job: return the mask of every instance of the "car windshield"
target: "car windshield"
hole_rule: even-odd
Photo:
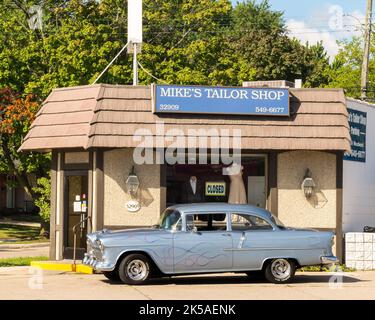
[[[273,215],[271,215],[271,219],[274,224],[281,229],[285,229],[286,228],[284,224],[278,219],[279,218]]]
[[[179,211],[171,209],[166,209],[163,213],[160,219],[159,225],[157,226],[161,229],[178,229],[181,225],[181,215]]]

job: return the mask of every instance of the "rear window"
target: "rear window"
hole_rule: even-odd
[[[201,214],[186,214],[186,228],[188,231],[196,228],[197,231],[227,231],[226,217],[226,213],[205,213]]]

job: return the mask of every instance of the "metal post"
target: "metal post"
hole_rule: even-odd
[[[367,97],[368,72],[369,59],[371,44],[371,34],[372,12],[372,0],[367,0],[366,18],[365,27],[365,38],[362,67],[361,74],[361,99],[366,101]]]
[[[76,241],[77,235],[76,237],[76,232],[75,228],[73,228],[74,234],[74,241],[73,256],[73,270],[75,273],[76,269]]]
[[[136,86],[138,85],[138,70],[137,53],[137,44],[135,43],[133,43],[133,85]]]

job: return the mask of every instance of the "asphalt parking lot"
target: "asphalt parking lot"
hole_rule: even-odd
[[[13,267],[11,268],[0,268],[0,299],[26,299],[30,300],[41,299],[114,299],[137,300],[152,300],[156,299],[167,300],[192,299],[198,300],[213,299],[218,300],[223,299],[244,299],[248,300],[267,299],[285,299],[289,300],[300,299],[306,300],[317,299],[375,299],[375,271],[345,273],[339,274],[311,272],[307,273],[297,273],[294,283],[289,284],[277,285],[249,278],[242,274],[219,274],[192,276],[183,276],[153,280],[148,286],[130,286],[119,283],[111,283],[101,274],[90,275],[50,271],[44,271],[27,267]]]

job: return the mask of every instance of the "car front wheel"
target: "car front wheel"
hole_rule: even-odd
[[[119,266],[119,276],[122,282],[128,284],[135,285],[144,284],[149,279],[150,273],[150,264],[149,259],[145,256],[141,254],[130,254],[124,258],[121,262]]]
[[[119,275],[117,270],[112,270],[114,271],[104,271],[102,272],[103,274],[108,280],[113,281],[119,281],[120,279]]]
[[[295,263],[293,261],[286,259],[280,258],[276,258],[278,259],[274,259],[268,263],[266,268],[265,271],[265,276],[268,281],[274,283],[278,284],[281,283],[286,283],[290,282],[293,278],[295,273],[296,267]]]

